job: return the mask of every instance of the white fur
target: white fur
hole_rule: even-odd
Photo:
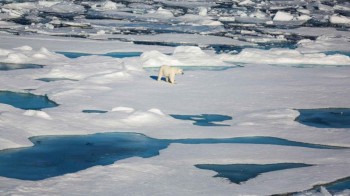
[[[158,81],[160,81],[163,76],[165,77],[166,81],[166,82],[170,82],[170,83],[174,84],[175,80],[175,75],[178,74],[184,74],[182,69],[174,67],[171,67],[166,65],[162,65],[159,70]]]

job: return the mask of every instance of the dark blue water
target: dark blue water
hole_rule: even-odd
[[[345,190],[350,190],[350,177],[343,179],[329,184],[324,186],[329,192],[333,194],[344,191]]]
[[[328,51],[324,53],[327,55],[333,55],[338,54],[348,56],[350,57],[350,51]]]
[[[86,53],[70,52],[57,52],[55,53],[61,54],[69,58],[76,58],[84,56],[90,56],[95,54]]]
[[[133,57],[137,57],[141,55],[143,53],[141,52],[114,52],[110,53],[107,53],[100,56],[107,56],[115,58],[122,58]]]
[[[290,141],[278,138],[266,137],[249,137],[218,139],[180,139],[174,140],[150,138],[142,134],[134,133],[98,133],[100,134],[68,136],[41,136],[29,138],[35,146],[24,148],[9,149],[0,151],[0,176],[25,180],[40,180],[69,173],[73,173],[84,169],[98,165],[108,165],[120,160],[132,157],[140,157],[147,158],[159,155],[159,151],[166,148],[172,143],[191,144],[208,144],[231,143],[256,144],[266,144],[292,146],[297,146],[310,148],[331,149],[340,147],[327,146]]]
[[[6,71],[18,69],[30,69],[43,68],[43,65],[33,64],[22,64],[8,63],[0,62],[0,71]]]
[[[327,189],[327,191],[333,195],[349,195],[347,194],[341,194],[343,191],[348,190],[350,191],[350,177],[349,177],[342,179],[332,182],[325,184],[313,186],[315,187],[311,189],[306,191],[294,193],[290,195],[294,195],[298,196],[302,195],[317,195],[315,194],[321,192],[321,186]],[[320,195],[320,194],[316,194],[318,195]]]
[[[248,180],[254,178],[263,173],[281,170],[288,169],[304,167],[313,166],[311,165],[300,163],[278,163],[276,164],[262,164],[264,165],[258,164],[230,164],[226,165],[210,164],[199,164],[195,165],[196,167],[200,169],[211,170],[216,172],[219,173],[213,177],[216,177],[226,178],[228,179],[232,182],[238,184],[239,184]]]
[[[7,91],[0,91],[0,103],[8,104],[13,106],[14,107],[27,110],[29,109],[34,110],[39,110],[45,108],[49,108],[58,106],[58,104],[52,101],[46,96],[37,95],[29,93],[23,93]]]
[[[227,124],[217,124],[214,122],[224,122],[222,121],[232,120],[232,118],[231,116],[215,114],[210,114],[192,115],[179,115],[171,114],[169,115],[176,119],[185,120],[194,121],[193,125],[204,126],[231,126]]]
[[[82,110],[83,113],[106,113],[109,111],[99,110]]]
[[[52,82],[65,80],[72,81],[79,81],[77,80],[66,78],[38,78],[40,79],[36,79],[38,80],[46,82]]]
[[[87,53],[69,52],[55,52],[61,54],[69,58],[76,58],[84,56],[90,56],[94,55],[101,56],[107,56],[115,58],[119,58],[134,57],[140,56],[143,53],[139,52],[115,52],[103,54],[95,54]]]
[[[301,113],[300,114],[295,120],[298,122],[308,126],[311,126],[319,128],[350,128],[350,109],[348,108],[322,108],[320,109],[299,109],[297,110]]]

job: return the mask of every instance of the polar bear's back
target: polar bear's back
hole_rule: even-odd
[[[160,69],[160,72],[161,70],[163,76],[170,76],[172,74],[180,74],[182,71],[183,70],[175,67],[171,67],[167,65],[162,65]]]
[[[170,76],[173,71],[173,68],[167,65],[162,65],[160,69],[160,71],[161,71],[163,76]]]

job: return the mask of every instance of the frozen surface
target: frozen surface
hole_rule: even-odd
[[[256,64],[247,64],[243,68],[218,71],[189,71],[182,77],[177,77],[177,84],[171,85],[150,79],[149,76],[158,72],[142,70],[143,56],[120,59],[103,56],[89,56],[72,59],[45,49],[37,50],[22,46],[20,49],[2,49],[4,54],[16,53],[23,62],[42,63],[47,65],[40,69],[26,69],[1,72],[1,89],[21,91],[29,88],[34,94],[47,96],[60,105],[54,108],[49,108],[36,112],[31,110],[25,111],[1,103],[1,149],[33,145],[27,139],[32,136],[49,135],[72,135],[105,132],[138,132],[157,139],[216,138],[229,138],[251,136],[259,136],[274,137],[306,143],[350,147],[348,140],[349,131],[345,128],[337,129],[330,128],[326,130],[303,125],[293,120],[300,114],[294,108],[302,109],[328,107],[336,108],[349,107],[347,86],[350,82],[348,67],[325,67],[304,69]],[[21,193],[25,189],[27,194],[50,194],[63,193],[84,194],[83,187],[93,186],[98,187],[96,194],[106,194],[125,187],[136,186],[142,189],[128,189],[133,194],[142,194],[138,190],[151,195],[163,189],[158,186],[150,186],[143,182],[161,183],[162,187],[175,188],[177,193],[186,181],[186,189],[181,189],[183,194],[196,194],[205,187],[218,187],[206,191],[206,194],[217,194],[238,193],[251,194],[264,193],[269,194],[300,191],[309,189],[314,185],[327,183],[350,175],[345,168],[349,168],[348,149],[306,149],[302,147],[275,147],[266,143],[253,142],[242,144],[172,144],[166,149],[160,151],[160,155],[146,159],[131,158],[122,160],[106,167],[97,166],[77,172],[35,182],[1,178],[1,190],[6,193]],[[194,168],[195,164],[233,164],[242,163],[253,164],[280,163],[282,162],[295,162],[316,165],[312,167],[293,169],[282,175],[277,172],[271,172],[250,180],[245,185],[233,185],[218,179],[212,179],[213,174]],[[173,119],[169,114],[217,114],[233,117],[220,123],[231,126],[194,126],[192,121]],[[72,80],[56,80],[49,82],[40,81],[39,78],[64,78]],[[198,52],[192,55],[201,58],[202,51],[197,48],[191,48]],[[282,152],[270,154],[268,158],[261,156],[272,150]],[[286,184],[276,183],[281,176]],[[211,53],[204,53],[215,58],[221,56]],[[269,186],[274,183],[273,190],[264,188]],[[176,53],[187,49],[179,47]],[[105,112],[83,112],[85,110]],[[188,172],[195,174],[188,177]],[[50,185],[50,189],[44,189]]]
[[[158,140],[212,139],[252,137],[274,138],[306,144],[349,147],[349,127],[332,127],[322,128],[301,124],[295,120],[303,110],[322,108],[350,108],[349,95],[350,78],[349,41],[349,3],[343,0],[323,1],[277,1],[273,0],[261,1],[246,0],[220,1],[199,0],[195,1],[137,0],[109,1],[1,1],[0,6],[0,61],[5,70],[0,70],[0,90],[46,96],[60,106],[38,110],[26,110],[0,103],[0,149],[33,146],[28,138],[35,136],[54,135],[84,135],[105,132],[136,132]],[[146,158],[132,157],[118,161],[107,166],[95,166],[76,172],[36,181],[25,181],[4,177],[0,177],[0,195],[110,195],[117,192],[126,195],[270,195],[310,190],[313,186],[325,184],[349,177],[349,149],[322,149],[297,146],[278,146],[255,141],[250,143],[198,144],[172,143],[157,156]],[[239,185],[214,177],[216,172],[198,169],[193,165],[204,164],[228,165],[233,164],[274,164],[279,163],[300,163],[314,166],[264,173]],[[176,78],[176,84],[172,85],[154,80],[158,73],[157,67],[163,64],[184,67],[185,74]],[[214,114],[229,118],[222,122],[206,119],[200,114]],[[131,53],[142,54],[127,58],[116,58],[106,53]],[[38,69],[16,69],[28,65],[44,65]],[[85,53],[78,58],[69,58],[62,54]],[[196,122],[207,124],[223,124],[228,126],[195,126]],[[328,193],[325,189],[315,190],[315,194]],[[182,119],[173,118],[169,114],[176,115]],[[336,190],[346,194],[348,190]]]
[[[287,64],[298,65],[333,65],[337,66],[346,65],[350,65],[350,57],[345,55],[337,54],[331,55],[327,55],[323,53],[315,53],[305,54],[295,50],[279,48],[274,48],[269,50],[253,49],[245,49],[237,55],[232,55],[222,54],[221,57],[222,60],[228,62],[232,62],[255,63],[289,65]]]

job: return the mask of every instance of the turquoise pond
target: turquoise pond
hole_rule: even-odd
[[[295,119],[296,121],[305,125],[320,128],[350,128],[350,109],[348,108],[320,108],[318,109],[296,109],[299,111],[300,115]]]
[[[0,71],[7,71],[21,69],[32,69],[43,68],[43,65],[33,64],[22,64],[8,63],[0,62]]]
[[[201,164],[195,165],[196,167],[200,169],[211,170],[216,172],[219,173],[213,177],[219,177],[228,179],[229,181],[234,183],[239,184],[248,180],[254,178],[263,173],[281,170],[297,168],[304,167],[313,166],[311,165],[300,163],[278,163],[274,164],[230,164],[226,165],[212,164]]]
[[[222,121],[232,120],[232,118],[231,116],[216,114],[209,114],[191,115],[180,115],[170,114],[170,116],[176,119],[182,120],[193,121],[193,124],[199,126],[231,126],[228,124],[221,124],[223,123],[218,124],[217,122],[224,122]]]
[[[50,100],[47,96],[37,95],[29,93],[23,93],[7,91],[0,91],[0,103],[2,103],[10,105],[17,108],[28,110],[39,110],[41,109],[54,107],[58,106],[58,104]]]
[[[0,151],[0,176],[25,180],[40,180],[69,173],[73,173],[84,169],[98,165],[108,165],[120,160],[132,157],[140,157],[147,158],[159,155],[159,151],[166,148],[171,144],[175,143],[184,144],[236,144],[264,144],[288,146],[323,149],[341,149],[342,147],[329,146],[297,142],[273,137],[247,137],[216,139],[177,139],[173,140],[167,139],[154,139],[138,133],[122,133],[116,132],[114,133],[102,133],[87,135],[65,136],[39,136],[30,138],[34,145],[32,147],[9,149]]]
[[[85,56],[90,56],[94,55],[101,56],[106,56],[116,58],[120,58],[135,57],[139,56],[143,53],[139,52],[114,52],[102,54],[94,54],[88,53],[70,52],[63,52],[59,51],[55,53],[61,54],[69,58],[77,58]]]

